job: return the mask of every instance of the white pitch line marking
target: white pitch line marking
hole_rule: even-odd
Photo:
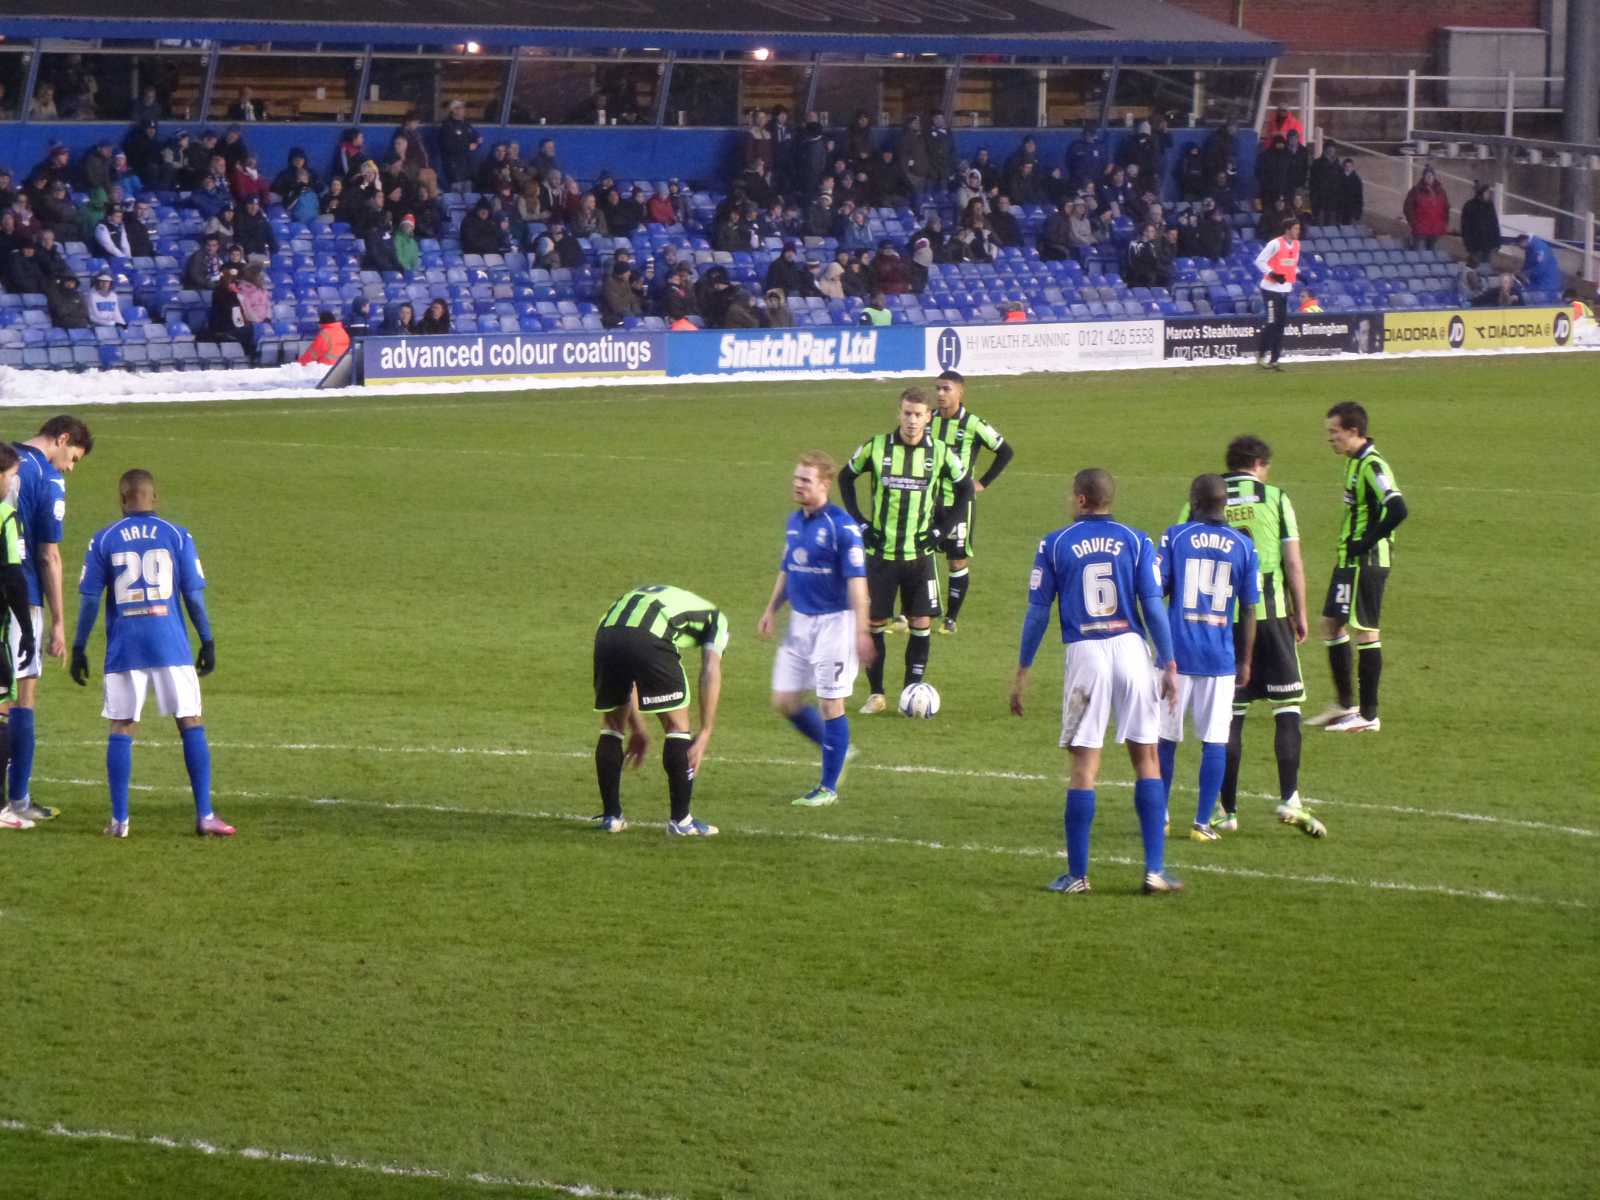
[[[591,751],[564,751],[511,747],[461,747],[354,745],[307,742],[278,744],[211,742],[214,749],[268,752],[311,752],[527,758],[591,759]],[[1560,824],[1455,810],[1435,810],[1417,806],[1307,797],[1305,803],[1311,807],[1327,806],[1529,830],[1580,838],[1600,838],[1600,830]],[[851,770],[1022,783],[1061,783],[1056,776],[1038,773],[951,768],[919,764],[882,764],[854,761]],[[814,767],[816,761],[777,757],[736,757],[714,756],[712,761],[745,766],[790,767]],[[1274,794],[1239,792],[1240,798],[1276,802],[1281,798]],[[1129,781],[1101,781],[1101,787],[1131,788]],[[136,745],[165,749],[169,743],[139,740]],[[77,746],[102,746],[102,740],[68,743]],[[1185,785],[1174,785],[1187,793],[1193,790]]]
[[[281,1164],[318,1166],[387,1176],[456,1182],[465,1181],[481,1186],[550,1191],[591,1200],[673,1200],[666,1194],[611,1189],[592,1185],[510,1177],[480,1171],[456,1175],[443,1169],[389,1162],[379,1162],[339,1155],[324,1156],[256,1147],[230,1148],[200,1139],[180,1139],[162,1135],[144,1136],[106,1130],[69,1129],[58,1122],[47,1126],[35,1126],[19,1120],[0,1118],[0,1130],[83,1141],[104,1141],[195,1152],[216,1157],[226,1157]]]

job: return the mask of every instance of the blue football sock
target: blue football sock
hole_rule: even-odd
[[[797,730],[811,741],[820,745],[824,744],[824,722],[817,708],[813,706],[808,706],[788,715],[788,718]]]
[[[1144,850],[1146,872],[1160,874],[1164,869],[1164,853],[1166,814],[1166,804],[1163,786],[1160,779],[1138,779],[1135,784],[1134,803],[1140,824]]]
[[[128,820],[133,740],[130,736],[122,734],[112,734],[107,738],[106,765],[113,819],[119,821]]]
[[[19,801],[28,799],[35,748],[35,714],[34,709],[14,706],[10,711],[9,720],[10,763],[8,770],[8,794],[14,804]]]
[[[843,769],[849,747],[850,735],[848,717],[842,714],[823,723],[821,787],[837,790],[839,777]]]
[[[1068,789],[1066,796],[1064,819],[1066,844],[1068,855],[1068,873],[1077,879],[1086,876],[1089,855],[1090,833],[1095,813],[1096,795],[1094,789]]]
[[[1175,774],[1175,762],[1178,742],[1162,738],[1158,744],[1158,755],[1160,774],[1164,797],[1169,801],[1173,781]]]
[[[1196,824],[1208,825],[1215,810],[1227,764],[1227,743],[1203,743],[1199,775],[1199,800],[1196,812]]]
[[[188,772],[194,797],[197,819],[202,819],[212,815],[211,790],[211,758],[204,726],[194,726],[181,730],[185,764]]]

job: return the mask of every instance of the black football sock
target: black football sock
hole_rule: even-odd
[[[1382,646],[1381,642],[1362,643],[1358,645],[1360,711],[1363,718],[1368,721],[1377,719],[1379,710],[1378,695],[1383,664]]]
[[[624,745],[622,733],[606,730],[598,736],[595,752],[595,765],[604,816],[621,816],[620,787],[624,756]]]
[[[673,822],[680,822],[690,814],[693,774],[689,766],[688,757],[691,736],[688,732],[680,733],[675,732],[665,735],[663,750],[663,765],[667,776],[670,802],[670,815]]]
[[[1281,798],[1286,801],[1297,792],[1301,757],[1302,738],[1300,709],[1296,707],[1280,708],[1275,713],[1275,732],[1274,747],[1277,763]]]
[[[948,602],[946,608],[946,618],[953,623],[957,620],[970,586],[968,568],[963,568],[958,571],[951,571],[948,580]]]
[[[1355,707],[1354,674],[1353,654],[1348,635],[1325,643],[1327,648],[1330,665],[1339,705],[1347,709]]]
[[[1237,783],[1242,751],[1242,737],[1247,711],[1236,708],[1231,719],[1227,744],[1224,771],[1220,794],[1220,801],[1225,812],[1232,814],[1237,811]]]
[[[874,660],[866,669],[871,693],[877,695],[884,694],[885,636],[881,629],[874,629],[871,634],[875,652]]]
[[[922,680],[925,674],[931,648],[931,630],[927,628],[918,629],[913,627],[909,631],[909,635],[905,655],[905,670],[903,687],[908,687]]]

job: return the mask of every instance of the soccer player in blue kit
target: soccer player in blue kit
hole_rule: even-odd
[[[772,703],[798,730],[822,749],[821,777],[818,786],[792,802],[798,807],[820,807],[836,803],[839,778],[849,750],[849,727],[845,708],[861,662],[871,662],[877,650],[869,629],[865,554],[859,528],[845,511],[828,501],[837,470],[834,460],[822,451],[802,454],[793,473],[793,498],[799,508],[787,521],[785,547],[771,597],[758,622],[758,635],[769,638],[775,630],[778,613],[786,601],[792,610],[787,634],[779,648],[773,671]],[[804,703],[808,690],[816,694],[818,705]]]
[[[211,760],[203,722],[198,678],[215,669],[215,647],[203,596],[206,583],[192,534],[156,515],[157,495],[153,475],[138,468],[125,473],[118,484],[124,517],[96,533],[89,543],[79,583],[81,607],[72,649],[71,678],[82,687],[90,676],[86,645],[95,624],[100,597],[108,586],[103,716],[111,722],[106,758],[112,816],[103,833],[115,838],[127,838],[133,738],[148,691],[153,687],[161,714],[176,718],[196,807],[196,834],[229,838],[236,830],[214,814],[211,803]],[[187,627],[177,599],[180,595],[202,645],[193,663]]]
[[[1203,747],[1199,772],[1199,798],[1190,840],[1209,842],[1220,840],[1211,823],[1224,778],[1234,690],[1248,683],[1256,629],[1255,606],[1260,597],[1258,555],[1250,538],[1226,524],[1227,483],[1220,475],[1204,474],[1192,481],[1188,500],[1192,519],[1167,528],[1161,540],[1160,571],[1162,590],[1169,599],[1169,626],[1179,678],[1178,695],[1162,706],[1159,757],[1163,794],[1169,802],[1178,743],[1182,740],[1185,709],[1189,710]],[[1236,654],[1233,626],[1237,604],[1242,645]]]
[[[1177,695],[1178,679],[1154,546],[1147,534],[1116,521],[1110,513],[1116,482],[1105,469],[1085,469],[1073,478],[1073,501],[1078,520],[1046,535],[1039,545],[1031,575],[1017,671],[1010,692],[1010,711],[1021,717],[1027,675],[1047,629],[1052,605],[1059,606],[1061,638],[1066,645],[1061,746],[1070,750],[1072,765],[1064,817],[1069,870],[1048,886],[1052,892],[1086,894],[1090,835],[1095,812],[1095,786],[1107,723],[1114,713],[1118,740],[1127,743],[1136,778],[1134,800],[1144,847],[1144,894],[1181,892],[1182,884],[1164,873],[1166,805],[1158,764],[1159,702]],[[1146,631],[1155,648],[1155,670],[1145,643]]]

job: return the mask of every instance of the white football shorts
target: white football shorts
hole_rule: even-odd
[[[1159,740],[1160,727],[1158,679],[1142,636],[1129,632],[1110,638],[1069,643],[1065,653],[1061,747],[1101,748],[1109,720],[1114,717],[1118,742],[1154,743]]]
[[[1183,741],[1184,713],[1188,711],[1198,736],[1203,743],[1226,743],[1229,737],[1235,682],[1235,676],[1201,676],[1179,675],[1179,692],[1175,703],[1164,701],[1160,703],[1161,739],[1177,742]]]
[[[779,646],[773,669],[772,688],[774,692],[793,693],[812,691],[821,699],[843,699],[851,695],[859,668],[855,645],[855,617],[851,610],[815,615],[791,612],[787,635]]]
[[[13,670],[15,679],[36,678],[42,676],[42,658],[46,651],[43,636],[43,606],[30,606],[31,621],[36,648],[34,656],[27,667]],[[20,645],[20,631],[14,618],[9,624],[9,648],[14,669],[18,659]]]
[[[192,664],[148,668],[106,674],[104,678],[104,705],[102,715],[105,719],[138,722],[148,691],[153,687],[161,715],[177,718],[199,717],[201,713],[201,696],[197,673]]]

